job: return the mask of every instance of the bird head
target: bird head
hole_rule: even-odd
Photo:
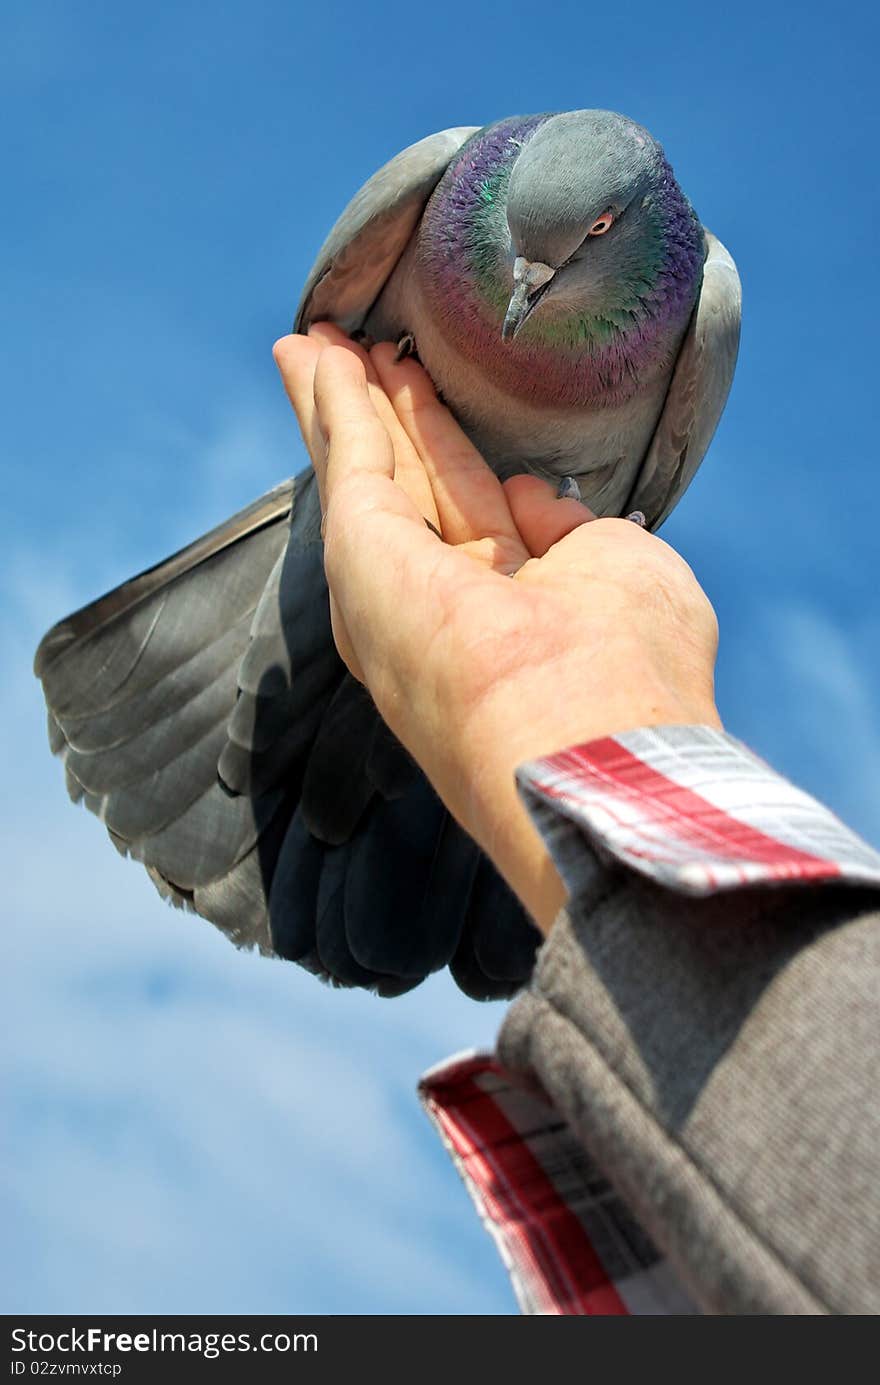
[[[646,130],[623,116],[603,111],[576,111],[551,117],[527,140],[513,164],[507,192],[506,213],[510,239],[509,262],[512,291],[502,327],[502,338],[512,340],[537,309],[545,326],[561,318],[614,320],[624,318],[650,286],[667,247],[671,201],[680,203],[680,215],[696,227],[696,218],[674,180],[661,148]]]

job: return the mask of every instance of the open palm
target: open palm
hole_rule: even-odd
[[[319,324],[305,337],[285,337],[276,346],[275,355],[317,474],[324,516],[325,556],[335,640],[349,670],[367,686],[386,722],[418,761],[451,811],[488,851],[515,816],[514,768],[524,761],[589,739],[647,724],[717,720],[712,689],[717,630],[711,607],[686,564],[668,545],[626,520],[599,519],[574,499],[556,499],[552,486],[530,475],[499,481],[438,398],[426,373],[412,359],[397,363],[393,346],[385,342],[366,352],[329,324]],[[509,881],[525,899],[527,888],[508,871]]]

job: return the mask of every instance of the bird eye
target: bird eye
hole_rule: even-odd
[[[588,236],[597,236],[605,234],[610,228],[614,220],[614,214],[609,210],[607,210],[593,222],[588,232]]]

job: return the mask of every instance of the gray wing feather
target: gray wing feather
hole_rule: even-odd
[[[265,861],[256,845],[226,874],[219,880],[194,889],[192,896],[194,910],[215,924],[238,946],[258,947],[261,952],[270,953],[274,952],[266,906]]]
[[[403,150],[374,174],[358,192],[337,221],[321,249],[306,282],[295,320],[295,331],[305,331],[311,322],[330,318],[350,333],[360,329],[416,228],[425,204],[457,151],[481,127],[457,127],[438,132]]]
[[[218,758],[225,743],[225,729],[221,721],[211,727],[208,732],[192,745],[186,745],[187,718],[185,713],[179,719],[180,747],[170,764],[103,794],[83,786],[78,776],[66,765],[67,772],[83,792],[88,807],[115,833],[130,844],[133,851],[141,842],[143,851],[148,853],[147,840],[162,833],[188,810],[215,781]]]
[[[235,663],[223,668],[195,696],[151,722],[145,714],[149,708],[138,709],[138,720],[144,729],[133,733],[129,725],[128,734],[108,746],[93,750],[76,749],[72,744],[65,755],[66,767],[89,794],[109,794],[130,784],[143,781],[155,773],[164,770],[186,750],[200,742],[210,731],[224,723],[234,702],[236,690]],[[186,709],[185,717],[177,716],[184,705]]]
[[[163,598],[167,588],[179,578],[196,569],[208,559],[291,512],[294,482],[287,480],[231,518],[160,564],[156,565],[56,624],[42,639],[35,655],[34,672],[45,683],[53,678],[53,664],[67,650],[72,656],[74,643],[79,653],[96,637],[97,633],[119,616],[133,611],[138,604],[157,594]],[[216,623],[220,634],[227,628],[227,620],[220,617]],[[132,642],[130,634],[125,644]]]
[[[679,352],[664,408],[624,512],[643,510],[649,527],[655,529],[663,522],[688,486],[707,451],[726,402],[734,372],[739,345],[741,310],[741,285],[734,261],[720,241],[706,231],[707,253],[700,296],[688,331]]]
[[[238,697],[228,725],[228,741],[219,763],[220,778],[232,791],[254,795],[290,778],[315,736],[326,706],[344,672],[333,642],[320,536],[320,502],[312,476],[300,483],[292,536],[269,578],[253,618],[248,647],[238,670]]]
[[[143,727],[160,727],[184,707],[202,695],[208,686],[229,675],[247,644],[250,616],[246,612],[226,633],[156,680],[155,684],[104,709],[99,715],[81,712],[51,717],[56,730],[50,732],[50,743],[55,754],[68,745],[73,751],[90,752],[108,751],[125,745],[131,738],[133,721]]]
[[[268,828],[283,798],[281,791],[259,798],[229,795],[216,779],[216,749],[213,764],[213,781],[207,791],[158,833],[136,839],[129,845],[129,855],[147,866],[153,866],[161,876],[178,888],[192,890],[221,880],[251,851],[263,831]]]
[[[232,797],[217,779],[217,764],[227,742],[226,726],[237,697],[236,672],[249,644],[252,623],[272,568],[287,546],[294,483],[288,481],[185,549],[56,625],[41,642],[35,661],[49,708],[50,745],[63,758],[69,793],[103,820],[117,849],[143,862],[159,890],[179,903],[193,904],[192,892],[243,872],[238,869],[269,825],[282,797],[277,792],[255,802]],[[229,896],[242,894],[232,883]]]

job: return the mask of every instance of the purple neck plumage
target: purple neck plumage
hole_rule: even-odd
[[[512,286],[505,196],[511,170],[522,146],[549,116],[542,115],[504,120],[473,137],[450,167],[428,203],[419,232],[416,260],[418,278],[437,325],[454,350],[481,367],[499,388],[540,405],[601,407],[621,404],[670,368],[692,312],[700,282],[704,252],[702,228],[660,152],[650,211],[652,233],[635,275],[621,277],[601,311],[564,316],[536,313],[513,342],[501,340],[501,326]]]

